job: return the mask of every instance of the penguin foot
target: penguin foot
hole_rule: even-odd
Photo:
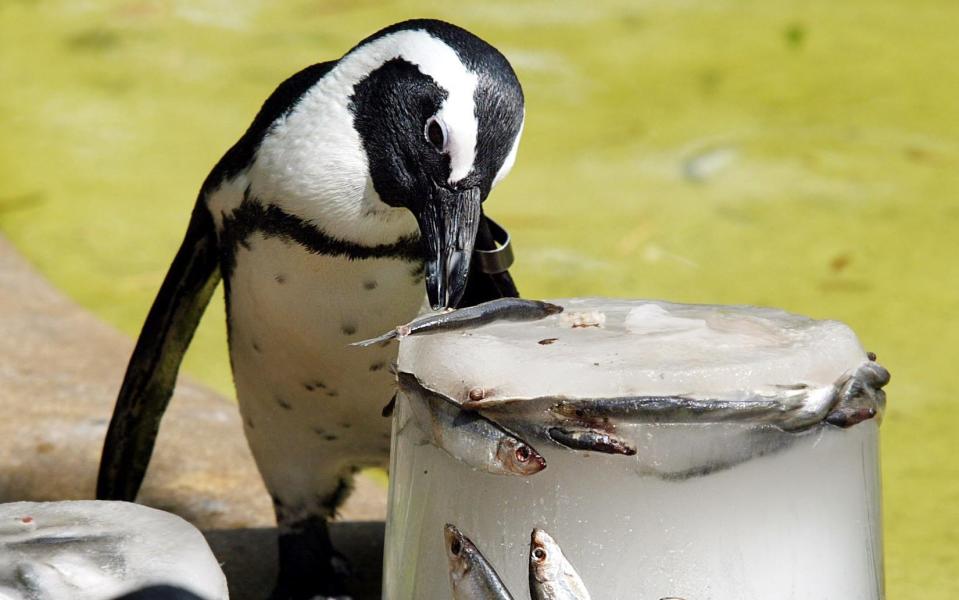
[[[279,536],[279,571],[276,585],[269,600],[351,600],[346,580],[353,574],[348,559],[333,548],[329,535],[326,518],[314,516],[282,530]]]

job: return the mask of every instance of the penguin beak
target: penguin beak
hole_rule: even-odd
[[[456,308],[466,289],[471,257],[476,238],[481,212],[481,193],[479,188],[470,188],[463,190],[450,190],[437,186],[417,217],[425,255],[425,274],[428,297],[433,309]]]

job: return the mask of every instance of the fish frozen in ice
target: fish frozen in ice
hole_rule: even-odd
[[[550,437],[556,442],[570,449],[631,456],[636,454],[636,450],[630,443],[615,436],[610,433],[587,428],[552,427],[547,430]]]
[[[452,524],[447,524],[444,529],[445,548],[449,566],[449,577],[453,600],[514,600],[511,595],[493,568],[468,537],[463,534]]]
[[[532,533],[529,554],[529,583],[532,600],[590,600],[590,594],[580,577],[564,555],[560,547],[550,535],[541,529],[534,529]]]
[[[526,476],[534,474],[546,468],[546,461],[534,448],[511,432],[475,412],[463,410],[450,399],[426,387],[412,374],[401,372],[396,375],[400,388],[408,399],[411,411],[422,429],[436,446],[441,448],[454,457],[477,469],[491,473]]]
[[[605,423],[612,421],[631,423],[693,423],[752,422],[774,425],[786,431],[799,430],[814,425],[823,419],[837,399],[837,388],[833,385],[817,387],[797,386],[781,386],[772,391],[754,392],[734,392],[725,397],[716,396],[705,398],[683,395],[619,397],[610,398],[560,399],[549,409],[554,415],[586,424]]]

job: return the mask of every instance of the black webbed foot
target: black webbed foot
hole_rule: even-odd
[[[310,599],[351,600],[347,584],[352,572],[349,561],[332,546],[326,519],[315,516],[281,529],[278,541],[279,549],[279,571],[276,585],[269,600],[305,600]]]

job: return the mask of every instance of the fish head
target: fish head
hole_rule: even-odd
[[[562,551],[550,535],[541,529],[532,530],[529,557],[529,576],[541,584],[557,580],[559,576],[559,571],[563,561]]]
[[[496,465],[502,473],[528,476],[539,472],[546,468],[546,461],[539,453],[528,444],[510,435],[504,435],[497,445],[496,454]]]
[[[461,582],[468,577],[471,570],[477,559],[478,551],[470,540],[452,524],[447,524],[444,529],[445,548],[449,566],[449,573],[451,584],[454,589],[460,587]]]

